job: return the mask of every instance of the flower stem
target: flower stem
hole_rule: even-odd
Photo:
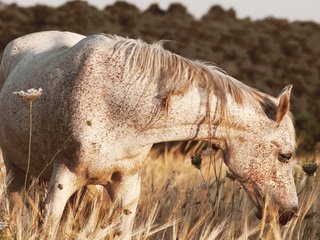
[[[299,193],[297,193],[298,196],[302,193],[305,187],[307,186],[309,179],[309,177],[311,176],[307,175],[307,179],[304,185],[301,189]]]
[[[27,181],[29,173],[30,164],[31,156],[31,148],[32,132],[32,101],[29,101],[29,139],[28,154],[27,167],[24,186],[25,192],[27,189]]]

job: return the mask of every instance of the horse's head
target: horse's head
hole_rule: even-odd
[[[276,209],[280,215],[280,224],[286,224],[294,216],[298,206],[298,201],[296,189],[293,176],[293,161],[292,156],[295,149],[295,131],[289,111],[290,103],[290,95],[292,86],[287,86],[277,99],[262,107],[262,111],[257,109],[246,112],[236,113],[235,116],[241,118],[245,124],[245,130],[241,130],[233,137],[228,138],[225,151],[225,161],[232,172],[241,183],[255,205],[258,209],[260,214],[263,207],[265,199],[269,199],[271,209]],[[255,110],[258,114],[253,114]]]

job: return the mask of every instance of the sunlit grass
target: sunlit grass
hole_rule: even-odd
[[[203,158],[201,172],[191,165],[190,155],[173,150],[160,154],[154,149],[145,162],[142,172],[142,192],[134,227],[133,239],[259,239],[293,239],[319,239],[320,233],[320,204],[318,200],[320,188],[319,175],[307,176],[302,169],[302,164],[306,162],[319,162],[320,156],[302,157],[298,158],[295,174],[299,194],[299,215],[284,227],[279,227],[276,216],[267,216],[264,222],[255,218],[255,210],[239,183],[226,176],[226,168],[217,155],[215,167],[218,177],[214,177],[214,166],[210,164],[210,157]],[[117,232],[117,224],[120,220],[121,211],[113,206],[107,194],[101,192],[101,188],[89,187],[72,197],[65,211],[59,233],[58,239],[113,239],[113,235]],[[45,186],[36,181],[26,198],[27,204],[17,212],[9,214],[9,203],[5,192],[6,180],[3,169],[0,178],[0,205],[1,209],[0,220],[0,239],[41,239],[43,231],[42,227],[44,216],[44,200],[46,193]]]

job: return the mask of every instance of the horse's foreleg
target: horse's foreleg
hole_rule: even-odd
[[[84,185],[84,182],[66,167],[63,165],[55,166],[50,180],[48,191],[48,195],[46,201],[47,206],[46,220],[45,218],[44,231],[47,239],[55,239],[61,218],[67,202],[71,195]]]
[[[119,230],[120,239],[131,239],[133,225],[136,212],[140,194],[141,184],[140,174],[136,173],[136,174],[129,176],[123,176],[116,195],[116,201],[118,201],[122,210],[122,217],[120,225]]]
[[[7,191],[9,196],[10,204],[11,211],[14,212],[21,208],[23,204],[23,196],[24,184],[26,176],[26,173],[21,170],[18,168],[10,161],[4,156],[4,162],[6,170],[7,180]]]

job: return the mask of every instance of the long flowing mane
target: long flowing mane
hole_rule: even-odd
[[[126,61],[125,65],[129,68],[128,72],[133,72],[140,77],[147,76],[150,81],[158,81],[158,97],[163,102],[162,106],[167,106],[171,96],[181,94],[187,91],[191,84],[196,84],[207,91],[209,99],[213,95],[217,96],[220,101],[219,105],[222,113],[225,108],[228,94],[233,98],[236,103],[241,105],[249,102],[260,106],[269,118],[273,118],[277,107],[277,101],[276,99],[245,84],[230,76],[218,67],[212,64],[200,61],[188,59],[173,53],[163,48],[163,41],[156,42],[151,45],[141,40],[132,39],[111,35],[106,36],[113,39],[117,42],[114,45],[114,50],[117,54],[125,56]],[[289,119],[292,121],[291,114],[288,114]],[[220,119],[225,116],[221,113]]]

